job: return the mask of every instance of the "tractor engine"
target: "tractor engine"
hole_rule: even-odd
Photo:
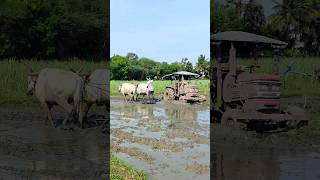
[[[256,111],[269,114],[269,113],[273,113],[280,112],[280,80],[279,76],[275,75],[263,74],[255,74],[251,73],[249,77],[248,74],[240,74],[237,80],[239,84],[240,92],[240,98],[244,103],[242,108],[244,112],[249,112]]]

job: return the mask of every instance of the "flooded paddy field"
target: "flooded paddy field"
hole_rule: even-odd
[[[110,124],[111,128],[111,152],[116,154],[119,158],[131,165],[136,169],[144,171],[151,180],[166,179],[188,180],[189,179],[202,179],[206,180],[210,179],[210,160],[209,129],[210,114],[208,105],[193,105],[178,103],[169,103],[161,101],[154,104],[126,103],[121,99],[112,98],[111,101]]]
[[[283,98],[282,106],[293,105],[297,105],[301,106],[306,105],[306,110],[309,118],[309,126],[303,128],[298,130],[291,130],[286,132],[274,133],[259,133],[222,127],[218,124],[211,124],[211,146],[212,150],[211,163],[211,174],[215,180],[236,180],[249,179],[272,180],[299,180],[301,179],[316,180],[320,179],[320,174],[319,170],[320,160],[320,98],[314,97],[308,99],[306,104],[303,97]]]
[[[108,136],[93,128],[66,130],[55,128],[50,125],[45,125],[45,121],[46,115],[38,105],[25,106],[9,105],[1,105],[0,110],[0,179],[83,179],[106,179],[107,161],[107,146]],[[53,119],[63,119],[66,114],[60,108],[54,108]]]

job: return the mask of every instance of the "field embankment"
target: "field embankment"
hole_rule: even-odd
[[[132,168],[133,167],[129,165],[122,161],[114,155],[111,155],[111,160],[110,158],[111,164],[111,172],[110,176],[111,180],[125,180],[129,179],[138,180],[147,180],[147,176],[141,171],[137,171]]]

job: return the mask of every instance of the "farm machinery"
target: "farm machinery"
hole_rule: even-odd
[[[258,44],[261,46],[270,46],[277,49],[283,48],[288,44],[281,41],[258,35],[239,31],[230,31],[219,33],[213,35],[213,44],[217,50],[216,54],[216,63],[213,67],[212,71],[211,88],[211,122],[217,122],[223,125],[239,128],[245,128],[248,130],[265,131],[281,129],[297,128],[307,124],[308,120],[303,109],[296,106],[290,106],[283,110],[280,105],[281,96],[280,95],[280,86],[281,82],[280,77],[276,71],[274,74],[256,73],[257,65],[245,66],[238,66],[236,56],[236,47],[250,46]],[[273,62],[278,62],[278,56],[275,54]],[[230,51],[222,51],[228,49]]]
[[[170,86],[167,86],[164,93],[163,98],[166,102],[171,100],[183,102],[188,103],[193,103],[202,102],[206,100],[205,96],[199,93],[198,90],[198,86],[195,84],[189,84],[191,83],[186,81],[186,80],[193,79],[200,77],[200,75],[194,73],[183,71],[179,71],[181,72],[177,72],[170,74],[166,75],[161,79],[168,79],[175,82]]]

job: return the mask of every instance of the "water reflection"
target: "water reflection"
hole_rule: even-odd
[[[112,107],[112,112],[120,115],[121,117],[129,119],[133,119],[137,118],[142,119],[165,119],[169,120],[174,123],[178,122],[182,122],[185,124],[192,125],[192,127],[196,127],[200,124],[208,124],[210,115],[208,107],[202,107],[183,104],[174,104],[168,103],[166,104],[161,104],[160,106],[157,104],[126,104],[122,106],[116,106]]]
[[[274,150],[267,150],[241,149],[230,146],[231,147],[221,149],[217,148],[211,157],[212,159],[211,173],[214,180],[237,180],[248,179],[271,180],[297,180],[304,179],[313,180],[320,179],[320,173],[318,170],[318,166],[320,163],[320,153],[294,152],[281,152]]]
[[[161,102],[154,104],[125,103],[117,100],[112,100],[111,115],[111,140],[114,142],[113,146],[122,148],[115,148],[119,152],[114,152],[120,158],[129,164],[133,165],[137,169],[141,169],[145,171],[151,179],[209,179],[209,134],[209,107],[193,106],[185,104],[180,104]],[[144,155],[134,151],[146,153]],[[207,121],[206,124],[201,122]],[[149,157],[146,159],[141,157]]]
[[[119,112],[122,117],[131,118],[139,117],[142,118],[152,118],[154,117],[153,110],[154,107],[151,105],[144,104],[138,105],[130,104],[122,107]]]

